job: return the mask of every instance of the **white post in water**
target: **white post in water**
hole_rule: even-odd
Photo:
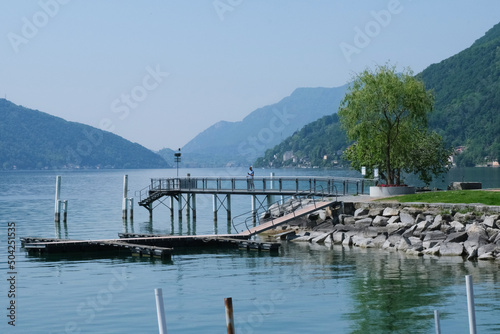
[[[164,306],[163,301],[162,290],[161,288],[157,288],[156,290],[155,288],[155,296],[157,309],[157,313],[159,330],[159,334],[166,334],[167,332],[166,322],[165,317]]]
[[[55,222],[59,223],[60,221],[60,201],[61,181],[61,176],[59,175],[57,176],[56,177],[56,183],[55,202]]]
[[[475,310],[474,301],[473,284],[472,277],[471,275],[467,275],[465,276],[466,280],[466,284],[467,298],[468,306],[469,326],[470,334],[476,334],[476,327]]]
[[[124,175],[123,186],[123,192],[122,211],[122,217],[123,219],[127,219],[127,208],[128,200],[127,202],[128,184],[128,175]]]
[[[441,334],[440,324],[440,320],[439,311],[437,310],[434,311],[435,324],[436,334]]]
[[[252,221],[255,226],[256,223],[256,197],[255,195],[251,195],[251,205],[252,217]]]
[[[68,201],[66,200],[62,201],[60,201],[62,204],[63,210],[62,208],[63,216],[63,222],[66,223],[67,221],[67,217]]]

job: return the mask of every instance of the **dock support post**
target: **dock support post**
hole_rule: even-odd
[[[191,215],[190,211],[191,199],[191,194],[187,193],[189,194],[186,194],[186,217],[189,222],[190,219],[190,213]]]
[[[471,275],[467,275],[465,276],[466,280],[466,284],[467,298],[468,307],[469,325],[470,334],[476,334],[476,327],[475,310],[474,299],[473,286],[472,277]]]
[[[128,200],[127,202],[128,184],[128,175],[124,175],[123,186],[123,191],[122,210],[122,219],[127,219],[127,208]]]
[[[133,220],[134,202],[134,199],[132,198],[128,198],[129,204],[129,212],[130,220]]]
[[[66,200],[62,201],[59,202],[62,203],[63,220],[64,223],[68,222],[67,221],[67,217],[68,201]]]
[[[256,220],[256,197],[255,195],[251,195],[251,202],[252,220],[252,221],[255,226]]]
[[[267,207],[269,210],[269,208],[272,204],[272,195],[268,195],[266,196],[267,200]]]
[[[152,222],[153,218],[153,205],[154,204],[150,203],[147,208],[149,212],[149,221]]]
[[[159,334],[167,334],[167,330],[165,317],[164,306],[163,302],[162,289],[161,288],[157,288],[156,290],[155,288],[155,295],[157,310],[157,314],[159,330]]]
[[[59,175],[57,176],[56,177],[56,183],[55,202],[55,222],[59,223],[60,221],[60,201],[61,181],[61,176]]]
[[[182,195],[183,194],[179,193],[178,198],[178,220],[181,221],[182,221],[182,204],[183,206],[182,201]]]
[[[192,194],[191,203],[192,201],[191,207],[192,211],[193,221],[197,220],[196,219],[196,194]]]
[[[217,219],[217,208],[218,204],[217,201],[218,199],[216,194],[214,194],[213,197],[213,218],[216,223]]]
[[[231,197],[228,193],[227,198],[227,209],[226,207],[227,213],[227,219],[228,225],[230,224],[231,220]]]
[[[170,196],[170,214],[172,220],[174,217],[174,196]]]
[[[227,328],[227,334],[234,334],[235,332],[234,326],[233,307],[232,302],[232,298],[226,298],[224,299],[225,305],[226,324]]]

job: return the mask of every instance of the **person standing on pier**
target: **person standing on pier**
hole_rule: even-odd
[[[247,174],[247,180],[248,190],[255,190],[254,183],[254,172],[251,166],[249,168],[249,172]]]

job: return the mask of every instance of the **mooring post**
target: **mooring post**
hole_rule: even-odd
[[[158,324],[159,328],[159,334],[166,334],[167,332],[166,322],[165,317],[164,306],[163,302],[162,289],[160,288],[156,288],[155,291],[155,295],[157,311]]]
[[[218,204],[217,202],[218,198],[217,200],[217,196],[215,193],[213,196],[213,218],[216,223],[217,219],[217,208]]]
[[[231,221],[231,196],[228,194],[226,198],[227,198],[227,208],[226,206],[227,214],[227,221],[229,225]]]
[[[59,175],[57,176],[56,177],[56,183],[55,202],[55,222],[59,223],[60,221],[60,201],[61,181],[61,176]]]
[[[465,276],[466,280],[466,284],[467,298],[468,306],[469,326],[470,334],[476,334],[476,326],[475,311],[474,298],[473,285],[472,276],[471,275],[467,275]]]
[[[436,334],[441,334],[440,324],[440,320],[439,311],[437,310],[434,311],[435,324]]]
[[[123,191],[122,210],[122,219],[127,219],[127,208],[128,200],[127,202],[128,184],[128,175],[124,175],[123,186]]]
[[[191,201],[192,201],[191,210],[192,208],[193,223],[196,219],[196,194],[192,194]]]
[[[227,334],[234,334],[235,332],[234,326],[233,307],[232,302],[232,298],[226,298],[224,299],[225,307],[226,322],[227,330]]]
[[[129,212],[130,220],[133,220],[134,202],[134,199],[132,198],[128,198],[129,204]]]

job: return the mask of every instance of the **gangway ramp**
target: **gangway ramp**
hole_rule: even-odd
[[[321,201],[319,202],[315,202],[280,217],[271,220],[249,229],[238,234],[240,236],[251,237],[255,235],[284,224],[293,220],[300,217],[307,215],[324,208],[331,206],[337,202],[335,201]]]

